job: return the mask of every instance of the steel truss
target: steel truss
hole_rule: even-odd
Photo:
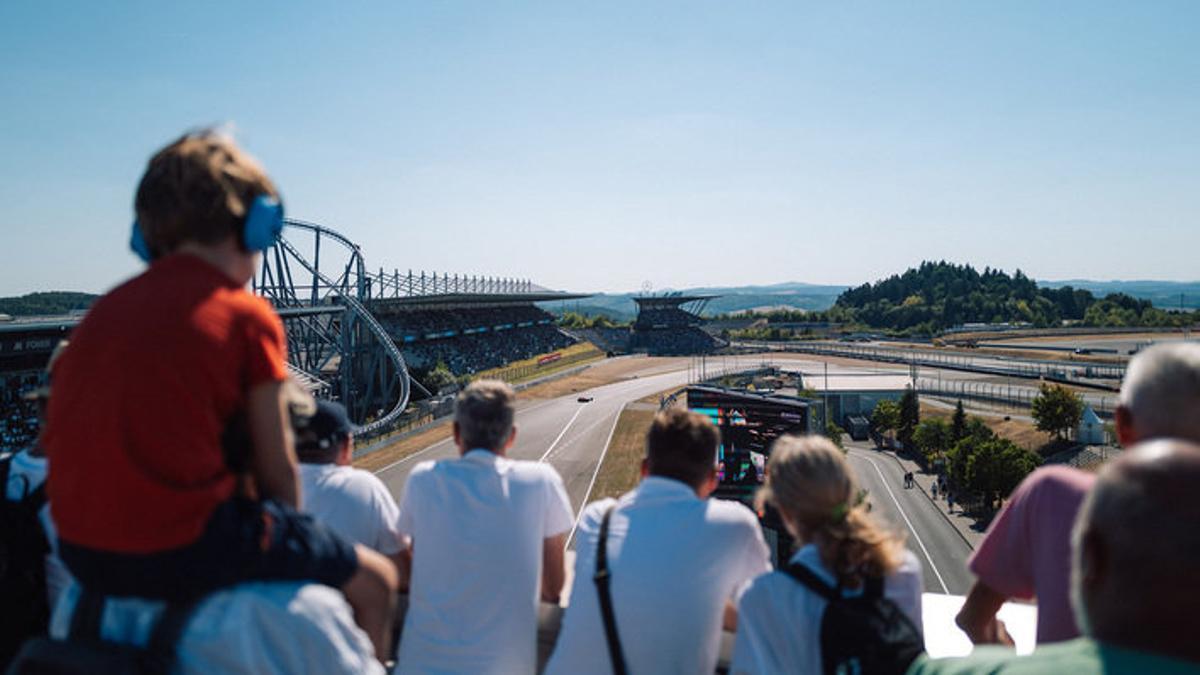
[[[371,299],[373,283],[366,270],[360,247],[336,231],[313,223],[290,219],[286,220],[284,234],[272,248],[264,252],[261,268],[253,283],[255,291],[272,302],[284,320],[291,365],[319,383],[327,384],[339,397],[363,436],[388,429],[402,414],[409,400],[411,382],[403,356],[386,331],[363,304]]]

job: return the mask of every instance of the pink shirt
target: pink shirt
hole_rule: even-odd
[[[968,567],[985,585],[1006,596],[1025,599],[1036,597],[1038,608],[1037,639],[1039,643],[1062,641],[1080,636],[1069,601],[1072,526],[1084,498],[1096,478],[1093,474],[1063,466],[1050,466],[1037,469],[1018,486],[990,527],[983,541],[969,560]]]

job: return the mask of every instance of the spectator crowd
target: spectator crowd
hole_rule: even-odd
[[[146,271],[102,297],[51,363],[47,386],[34,391],[33,406],[46,422],[30,446],[0,460],[6,564],[22,554],[23,566],[0,564],[1,658],[16,672],[110,672],[121,663],[140,672],[345,673],[532,673],[538,671],[537,632],[540,603],[558,604],[567,590],[565,550],[576,544],[569,606],[545,670],[552,673],[714,673],[722,631],[733,631],[732,673],[1179,673],[1200,671],[1200,652],[1191,630],[1200,602],[1193,566],[1200,549],[1200,446],[1200,344],[1157,345],[1135,356],[1122,389],[1116,430],[1128,449],[1093,478],[1039,469],[1014,493],[969,564],[979,578],[957,621],[976,644],[1010,642],[996,612],[1007,598],[1038,598],[1038,646],[1029,657],[985,645],[965,659],[931,659],[923,653],[922,572],[904,537],[874,517],[844,453],[823,437],[782,436],[773,443],[756,507],[776,514],[798,547],[773,570],[757,515],[741,503],[713,499],[719,433],[707,417],[673,407],[657,413],[647,432],[639,485],[625,495],[584,505],[577,519],[561,477],[549,464],[508,457],[518,435],[513,390],[501,382],[477,381],[458,394],[452,427],[456,457],[419,462],[410,472],[399,505],[376,476],[349,466],[354,428],[336,403],[314,401],[287,379],[282,327],[268,306],[244,290],[258,252],[278,231],[283,205],[266,173],[224,136],[202,131],[184,136],[154,155],[137,190],[133,248],[150,263]],[[160,353],[139,349],[149,329],[168,337]]]

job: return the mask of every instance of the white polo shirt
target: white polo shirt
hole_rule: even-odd
[[[472,450],[460,458],[420,463],[409,475],[401,503],[400,533],[413,538],[413,565],[409,603],[397,662],[397,673],[533,673],[536,669],[536,634],[544,538],[566,533],[573,525],[572,510],[560,476],[550,465],[506,459],[484,450]]]
[[[756,515],[742,504],[723,500],[698,498],[693,489],[680,481],[652,476],[645,478],[636,489],[616,500],[617,509],[610,518],[608,552],[614,613],[628,669],[631,673],[714,673],[717,662],[725,601],[737,601],[738,593],[750,579],[770,570],[769,555]],[[574,584],[556,648],[546,668],[546,674],[607,673],[612,672],[596,587],[593,580],[599,529],[602,517],[615,500],[607,499],[586,506],[578,525]]]
[[[380,479],[370,472],[348,466],[301,463],[300,468],[302,491],[302,510],[311,514],[350,542],[364,545],[389,557],[400,551],[403,545],[398,529],[399,509],[394,499]]]
[[[212,673],[259,675],[288,675],[302,673],[383,675],[384,669],[374,657],[373,646],[365,633],[356,626],[351,609],[339,591],[316,583],[280,582],[248,582],[210,595],[193,611],[177,647],[176,675],[208,675]],[[132,598],[115,598],[107,600],[101,622],[102,638],[122,644],[145,646],[164,606],[163,602]],[[59,639],[66,637],[81,588],[75,584],[66,589],[51,619],[50,634]]]
[[[11,462],[5,497],[10,500],[18,500],[29,494],[45,482],[48,469],[48,460],[44,457],[35,457],[26,450],[14,454]],[[61,592],[72,583],[73,577],[62,562],[58,555],[58,544],[55,526],[50,514],[48,500],[39,512],[39,519],[45,532],[50,549],[44,559],[46,586],[48,606],[53,609]]]
[[[822,673],[820,642],[820,623],[827,601],[781,571],[757,577],[743,595],[739,607],[738,627],[730,672],[739,675],[773,673]],[[921,600],[923,581],[920,563],[911,551],[905,551],[903,562],[896,571],[885,579],[884,595],[893,601],[914,623],[919,631],[922,627]],[[806,544],[790,560],[804,564],[826,583],[834,585],[836,580],[820,561],[820,553],[814,544]]]

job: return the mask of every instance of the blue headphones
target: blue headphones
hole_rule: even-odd
[[[283,228],[284,211],[281,201],[266,195],[259,195],[252,203],[245,218],[242,233],[242,244],[248,251],[255,252],[264,251],[274,245]],[[130,248],[142,261],[150,263],[154,258],[143,236],[139,222],[135,218],[130,241]]]

